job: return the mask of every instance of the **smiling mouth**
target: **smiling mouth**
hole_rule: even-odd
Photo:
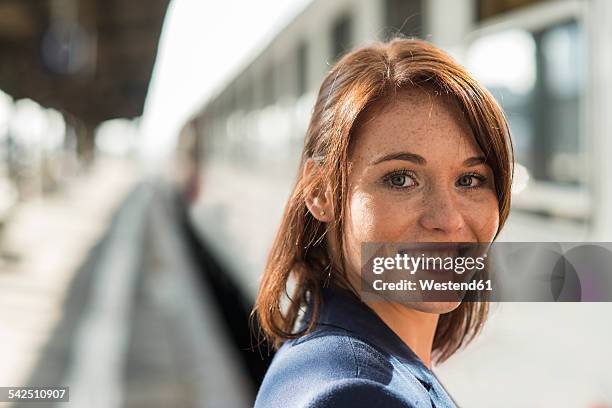
[[[417,243],[408,248],[407,247],[399,248],[398,249],[397,253],[401,255],[406,255],[414,257],[419,257],[424,256],[432,258],[439,257],[443,259],[448,257],[455,258],[466,255],[470,250],[470,244],[462,243],[425,243],[419,244]]]

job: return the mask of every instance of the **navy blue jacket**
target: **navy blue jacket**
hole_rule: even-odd
[[[329,407],[437,407],[457,407],[453,401],[434,375],[411,349],[368,307],[347,290],[326,288],[323,292],[323,301],[317,326],[314,331],[300,338],[285,342],[274,357],[256,398],[255,408]]]

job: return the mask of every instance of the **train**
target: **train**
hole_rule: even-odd
[[[232,277],[252,299],[287,198],[294,183],[304,136],[317,92],[323,76],[343,53],[358,46],[399,36],[422,38],[442,47],[476,76],[500,102],[509,120],[516,156],[511,215],[498,241],[608,241],[612,234],[612,178],[612,139],[609,134],[612,124],[612,86],[610,78],[612,71],[612,3],[606,0],[312,0],[250,61],[218,87],[214,95],[189,118],[180,132],[178,148],[181,171],[179,182],[188,199],[189,220],[204,242]]]

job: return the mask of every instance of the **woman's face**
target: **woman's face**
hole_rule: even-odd
[[[343,233],[345,245],[344,254],[349,275],[353,278],[359,276],[361,267],[360,246],[366,242],[390,243],[409,242],[492,242],[499,225],[498,205],[492,169],[484,162],[484,156],[473,138],[470,128],[458,109],[447,98],[419,89],[400,91],[395,98],[383,108],[374,111],[361,125],[353,136],[349,160],[347,215]],[[459,302],[421,302],[408,305],[418,310],[435,313],[446,313],[458,306]]]

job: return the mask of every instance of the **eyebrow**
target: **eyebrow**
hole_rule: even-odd
[[[417,154],[409,152],[396,152],[387,154],[377,159],[370,163],[370,166],[376,165],[386,161],[396,160],[400,160],[407,161],[420,165],[425,165],[427,162],[425,158]],[[481,156],[477,156],[466,159],[463,163],[464,166],[471,167],[482,164],[486,163],[485,157]]]

